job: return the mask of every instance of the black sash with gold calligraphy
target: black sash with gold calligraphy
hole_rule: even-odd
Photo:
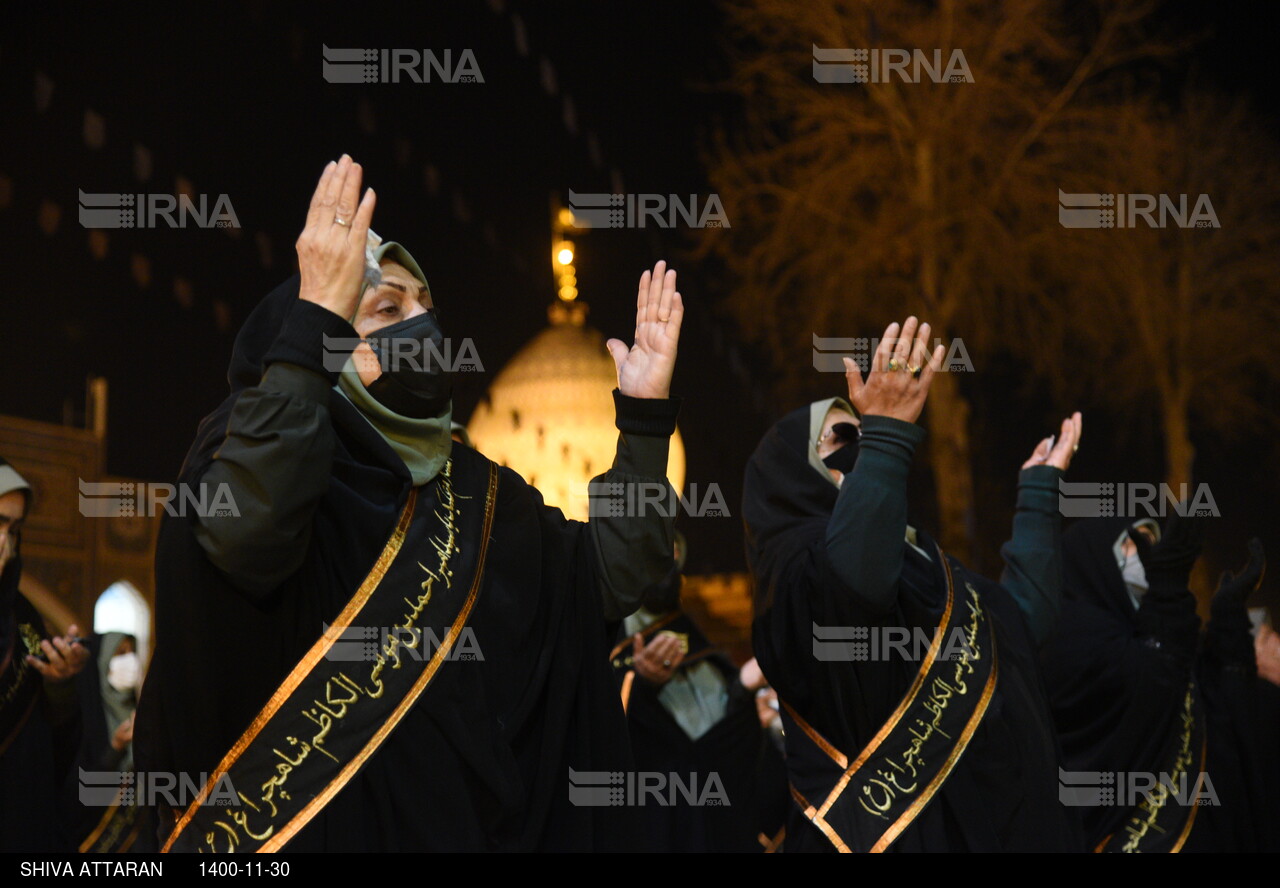
[[[1158,781],[1155,787],[1143,793],[1143,799],[1134,806],[1116,832],[1101,842],[1095,850],[1101,853],[1176,853],[1182,850],[1195,823],[1202,787],[1206,748],[1204,724],[1193,680],[1187,687],[1173,734],[1160,758],[1164,768],[1151,776]]]
[[[435,481],[410,491],[394,531],[373,568],[331,626],[298,663],[208,779],[198,797],[181,816],[163,849],[201,851],[278,851],[330,802],[376,751],[429,686],[465,628],[480,591],[498,482],[497,466],[491,464],[484,503],[454,495],[450,460]],[[367,656],[350,657],[353,635]],[[423,650],[426,637],[437,642]]]
[[[929,647],[907,693],[888,720],[855,759],[833,746],[784,701],[782,710],[791,769],[791,794],[803,813],[840,852],[882,852],[891,845],[931,801],[957,764],[986,712],[997,681],[997,660],[993,628],[977,591],[969,582],[957,599],[950,566],[940,548],[937,552],[946,578],[946,604]],[[963,633],[961,645],[950,645],[955,630]]]
[[[18,593],[15,600],[0,678],[0,756],[6,751],[13,740],[25,725],[30,715],[38,703],[42,688],[42,677],[26,660],[28,654],[39,654],[43,623],[38,613],[25,597]]]
[[[94,828],[80,843],[78,848],[81,853],[96,854],[121,853],[130,851],[137,841],[147,818],[145,809],[139,806],[131,791],[131,781],[126,779],[118,791],[114,800],[106,809]]]

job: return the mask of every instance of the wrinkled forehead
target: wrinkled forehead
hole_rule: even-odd
[[[383,259],[380,263],[380,268],[383,284],[389,281],[408,288],[413,294],[425,294],[428,290],[427,285],[416,277],[409,269],[391,259]]]

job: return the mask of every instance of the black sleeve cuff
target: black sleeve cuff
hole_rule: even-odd
[[[623,394],[616,387],[613,392],[616,414],[616,427],[625,434],[668,438],[674,433],[681,400],[680,398],[655,399],[629,397]]]
[[[296,299],[287,314],[279,334],[264,359],[264,369],[277,362],[293,364],[325,376],[331,384],[336,384],[339,374],[357,343],[359,338],[351,324],[330,310],[307,300]]]
[[[1016,509],[1046,512],[1055,512],[1059,510],[1059,482],[1063,476],[1062,471],[1056,467],[1047,465],[1037,465],[1019,471]]]
[[[872,415],[862,416],[861,429],[860,448],[866,448],[869,444],[874,448],[878,447],[886,451],[896,451],[909,462],[914,454],[915,449],[925,438],[925,429],[916,424],[881,415]]]

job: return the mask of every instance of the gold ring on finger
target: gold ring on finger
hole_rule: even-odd
[[[887,370],[891,371],[897,371],[902,369],[902,365],[895,358],[891,358],[888,362],[886,366]]]
[[[350,223],[348,221],[335,217],[334,224],[339,225],[345,227],[350,227]]]

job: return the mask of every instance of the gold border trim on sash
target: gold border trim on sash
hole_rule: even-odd
[[[1175,844],[1168,853],[1180,853],[1188,839],[1195,822],[1199,807],[1198,805],[1193,805],[1186,821]],[[1204,772],[1207,756],[1207,730],[1206,735],[1202,742],[1202,747],[1200,759],[1200,773]],[[1114,837],[1115,832],[1106,836],[1094,849],[1094,853],[1105,853],[1105,849]]]
[[[992,656],[993,660],[991,673],[975,710],[942,768],[931,783],[921,792],[908,808],[871,848],[871,853],[881,853],[903,832],[930,801],[942,785],[967,747],[968,743],[981,721],[987,709],[995,688],[998,670],[997,654],[993,644]]]
[[[162,849],[162,853],[167,852],[206,800],[211,790],[242,754],[303,680],[348,628],[351,622],[381,582],[402,547],[413,516],[418,495],[418,488],[412,488],[392,534],[369,574],[339,615],[315,644],[311,647],[278,688],[248,728],[224,757],[199,793],[178,821]],[[494,483],[491,472],[490,486]]]
[[[785,839],[786,829],[785,825],[778,831],[773,838],[769,838],[764,832],[760,832],[757,837],[763,848],[763,853],[777,853],[782,844]]]
[[[466,598],[448,633],[410,691],[365,746],[321,792],[297,815],[258,849],[258,853],[270,853],[280,849],[319,812],[346,784],[374,753],[395,728],[432,680],[463,629],[477,600],[490,538],[494,512],[494,496],[498,482],[497,464],[490,462],[488,487],[486,495],[486,511],[474,577]]]
[[[780,701],[786,711],[811,741],[817,746],[838,766],[842,769],[848,768],[848,760],[844,753],[839,750],[805,720],[785,701]]]
[[[894,712],[856,759],[846,770],[820,808],[816,809],[792,786],[790,792],[802,809],[805,817],[823,832],[840,853],[852,853],[850,849],[826,820],[825,815],[837,801],[854,775],[871,756],[900,721],[923,687],[931,666],[935,662],[950,622],[954,601],[954,580],[950,565],[940,547],[934,544],[945,573],[947,595],[946,604],[925,659],[907,693]],[[933,798],[961,757],[987,709],[995,688],[998,671],[997,651],[992,644],[992,669],[977,705],[941,770],[905,811],[871,847],[871,853],[880,853],[889,847]],[[809,738],[837,763],[846,758],[784,702],[789,713]]]
[[[80,853],[87,853],[105,830],[117,809],[122,798],[121,790],[117,788],[117,793],[112,803],[107,809],[94,829],[81,843],[78,848]]]
[[[936,659],[949,624],[954,602],[954,590],[951,569],[939,547],[937,550],[945,571],[947,594],[946,604],[937,629],[924,659],[908,691],[891,716],[848,768],[817,812],[817,817],[823,817],[839,798],[853,775],[871,756],[901,720],[923,686],[931,665]]]
[[[636,674],[634,670],[629,670],[624,677],[621,689],[621,701],[624,714],[626,714],[633,685]]]
[[[1185,825],[1170,853],[1180,853],[1187,840],[1192,829],[1199,809],[1199,805],[1193,805]],[[1206,730],[1202,743],[1200,762],[1200,770],[1203,774],[1206,766],[1207,750],[1207,737],[1208,731]]]

